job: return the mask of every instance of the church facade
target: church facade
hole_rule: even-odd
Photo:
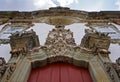
[[[113,32],[101,32],[96,29],[96,28],[100,28],[104,27],[108,28],[112,28],[117,32],[119,33],[119,30],[115,28],[115,26],[111,24],[114,23],[120,25],[120,18],[119,16],[120,12],[109,11],[101,12],[89,12],[77,10],[72,10],[68,8],[60,7],[54,7],[56,8],[51,8],[48,10],[42,10],[30,12],[14,12],[16,11],[10,12],[0,12],[0,24],[9,23],[1,30],[2,32],[8,28],[8,27],[15,28],[20,27],[24,27],[22,31],[18,32],[17,30],[16,32],[11,34],[10,39],[2,40],[1,41],[2,44],[6,44],[9,43],[11,47],[11,57],[7,63],[5,62],[4,58],[0,57],[0,82],[120,82],[120,58],[117,59],[115,64],[112,62],[109,57],[110,51],[108,50],[111,43],[120,43],[120,39],[111,39],[110,34],[116,34]],[[45,44],[42,46],[39,42],[38,36],[35,31],[31,30],[27,31],[25,30],[33,26],[33,23],[45,23],[56,26],[48,33]],[[89,29],[85,29],[85,34],[83,37],[80,45],[76,45],[75,41],[73,37],[73,33],[70,29],[66,29],[65,26],[69,25],[74,23],[86,23],[85,25],[91,28]]]

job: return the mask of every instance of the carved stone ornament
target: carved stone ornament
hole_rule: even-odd
[[[112,81],[113,82],[117,82],[115,80],[115,76],[113,70],[111,66],[111,63],[105,63],[106,70],[108,74]]]
[[[110,62],[106,63],[105,62],[105,67],[107,71],[108,74],[113,82],[117,82],[119,80],[120,82],[120,67],[119,62],[120,58],[119,57],[116,61],[116,63],[108,63]],[[117,75],[117,76],[116,77],[116,75]],[[118,79],[118,80],[117,81],[117,79]]]
[[[17,58],[20,54],[24,55],[26,52],[27,51],[23,48],[17,48],[19,49],[14,49],[10,52],[12,56],[12,57]]]
[[[58,26],[60,27],[57,26],[56,28],[49,32],[45,45],[47,48],[48,49],[46,49],[49,56],[52,55],[58,55],[56,56],[61,55],[66,55],[64,54],[68,55],[66,54],[72,50],[70,49],[74,49],[71,47],[74,47],[76,45],[73,37],[73,33],[68,29],[69,30],[65,29],[64,30],[64,26]]]
[[[15,71],[16,67],[16,63],[13,63],[9,64],[7,69],[6,70],[6,77],[5,82],[7,82],[10,78],[13,72]]]
[[[94,28],[91,27],[94,25],[103,25],[114,24],[119,24],[120,26],[120,11],[110,11],[90,12],[86,11],[74,10],[64,7],[54,7],[56,8],[51,8],[48,10],[41,10],[28,12],[10,11],[0,11],[0,25],[4,26],[5,24],[10,23],[11,31],[14,31],[22,28],[23,30],[19,32],[17,30],[14,34],[14,32],[12,32],[9,40],[6,39],[0,40],[0,44],[3,43],[10,43],[11,48],[11,52],[10,52],[12,55],[9,62],[8,61],[7,65],[4,59],[0,57],[0,81],[5,82],[25,82],[25,81],[29,75],[32,68],[39,66],[47,65],[47,63],[59,62],[63,62],[72,63],[77,66],[83,66],[88,68],[92,77],[94,82],[120,82],[120,58],[115,62],[117,63],[111,63],[108,54],[110,53],[108,50],[111,42],[111,38],[106,33],[96,32]],[[29,31],[26,30],[34,24],[38,26],[40,26],[36,23],[44,23],[52,25],[57,25],[55,26],[57,27],[50,31],[48,35],[44,46],[40,46],[38,37],[34,31],[33,30]],[[65,29],[65,25],[69,25],[74,23],[78,23],[89,24],[86,26],[89,26],[92,31],[86,29],[86,33],[82,40],[80,45],[78,46],[77,46],[73,37],[73,33],[69,29]],[[112,31],[112,30],[116,33],[120,33],[120,31],[114,27],[109,29],[109,28],[105,29],[105,31],[108,30]],[[7,34],[5,33],[1,33],[6,31],[8,30],[3,29],[0,34]],[[26,66],[22,69],[21,69],[24,64]],[[116,43],[116,40],[112,40],[115,41]],[[15,69],[18,68],[20,69]]]
[[[99,33],[88,30],[86,30],[86,33],[82,40],[80,45],[82,46],[80,47],[84,47],[92,50],[96,52],[98,48],[99,49],[104,49],[108,50],[108,49],[110,45],[110,37],[106,35],[103,33]],[[106,52],[106,51],[105,50],[105,52]]]
[[[0,79],[2,77],[5,72],[6,68],[7,68],[6,63],[4,58],[0,57]]]
[[[119,58],[116,60],[116,64],[113,64],[113,66],[115,70],[118,75],[119,79],[120,77],[120,58]]]

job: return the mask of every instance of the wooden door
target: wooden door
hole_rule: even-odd
[[[73,65],[64,63],[53,63],[55,64],[50,64],[46,66],[39,68],[37,68],[31,71],[28,81],[29,82],[93,82],[89,72],[88,69],[83,68],[81,67],[77,67]]]

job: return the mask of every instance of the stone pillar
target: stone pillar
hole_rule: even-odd
[[[96,59],[92,59],[89,63],[89,67],[88,67],[92,77],[94,81],[95,82],[110,82],[110,81],[105,72],[104,69],[100,63],[97,57],[94,58]]]
[[[19,67],[18,65],[15,71],[11,77],[12,78],[8,81],[11,82],[27,82],[27,80],[29,76],[31,69],[31,63],[28,59],[27,61],[27,58],[23,58],[25,59],[19,64]]]

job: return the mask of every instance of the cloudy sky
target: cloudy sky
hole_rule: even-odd
[[[50,7],[61,6],[65,6],[69,7],[73,9],[86,10],[90,11],[94,11],[98,10],[96,11],[103,10],[119,10],[120,8],[120,0],[0,0],[0,10],[18,10],[22,11],[26,10],[27,11],[31,11],[41,9],[46,9]]]
[[[37,10],[48,9],[50,7],[54,7],[58,6],[69,7],[72,9],[80,10],[91,11],[111,11],[109,10],[114,11],[119,11],[120,9],[120,0],[0,0],[0,11],[32,11]],[[47,38],[47,34],[53,27],[53,26],[45,24],[35,24],[34,28],[33,26],[32,28],[36,31],[39,36],[40,41],[41,45],[43,45],[45,41],[46,36]],[[82,37],[84,34],[84,29],[87,28],[83,25],[85,24],[75,24],[67,26],[67,30],[69,28],[74,32],[74,36],[75,40],[78,45],[80,44],[80,41]],[[111,61],[115,61],[116,58],[120,57],[120,45],[117,44],[112,45],[114,44],[111,45],[109,50],[111,51],[110,58],[113,60]],[[0,56],[5,57],[6,60],[8,61],[10,57],[10,53],[9,55],[10,50],[10,46],[8,45],[1,45],[0,48],[0,52],[1,52]]]

